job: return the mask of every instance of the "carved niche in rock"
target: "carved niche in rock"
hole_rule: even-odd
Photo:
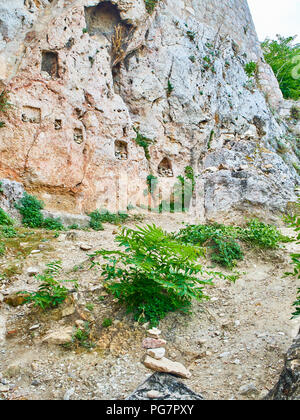
[[[128,159],[128,146],[126,142],[122,141],[115,141],[115,157],[120,160],[124,160]]]
[[[110,39],[114,33],[115,27],[121,23],[120,13],[117,7],[108,1],[104,1],[96,6],[89,7],[85,7],[85,14],[87,25],[87,29],[90,35],[102,35]]]
[[[164,157],[158,166],[158,172],[159,176],[164,177],[173,177],[173,171],[171,162],[168,158]]]
[[[22,121],[26,123],[35,123],[37,124],[41,122],[41,109],[39,108],[28,106],[24,106],[22,112]]]
[[[83,130],[80,128],[75,128],[74,131],[74,141],[78,144],[82,144],[84,140]]]
[[[58,54],[57,52],[47,51],[43,51],[42,54],[42,58],[41,71],[48,73],[52,78],[56,78],[59,77],[58,68]]]

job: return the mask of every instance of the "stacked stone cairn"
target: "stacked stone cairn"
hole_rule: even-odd
[[[191,376],[191,374],[181,363],[172,361],[165,357],[166,351],[165,346],[167,341],[161,338],[161,332],[158,328],[153,328],[147,331],[148,337],[144,339],[142,343],[142,347],[147,350],[146,356],[143,362],[146,367],[154,371],[158,372],[162,372],[172,374],[182,378],[189,379]],[[153,395],[152,391],[149,391],[149,398],[157,398],[157,395]]]

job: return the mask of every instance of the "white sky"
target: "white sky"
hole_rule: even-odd
[[[297,42],[300,42],[300,0],[248,0],[248,2],[260,41],[262,41],[267,37],[272,39],[276,37],[276,34],[287,36],[298,35]]]

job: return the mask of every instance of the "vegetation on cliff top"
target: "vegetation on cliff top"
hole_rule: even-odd
[[[291,99],[296,100],[300,99],[300,44],[295,44],[294,42],[296,37],[284,37],[277,34],[277,39],[273,40],[267,39],[261,44],[264,54],[265,59],[272,68],[279,83],[282,92],[285,99]]]

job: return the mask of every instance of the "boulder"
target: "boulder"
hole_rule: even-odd
[[[162,373],[154,373],[131,394],[126,400],[152,400],[153,398],[163,400],[205,400],[202,396],[196,393],[189,388],[170,374]]]

